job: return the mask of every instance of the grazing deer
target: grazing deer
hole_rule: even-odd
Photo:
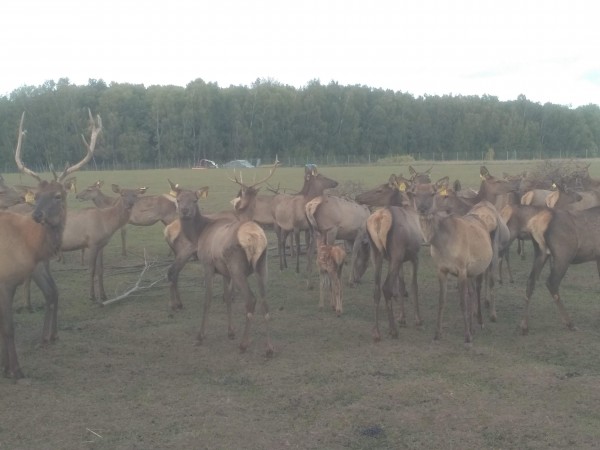
[[[18,362],[15,344],[12,304],[16,287],[29,277],[33,278],[44,294],[46,304],[42,340],[46,342],[53,342],[57,337],[58,290],[49,269],[49,261],[60,249],[66,217],[66,191],[62,183],[69,174],[79,169],[91,159],[96,140],[101,128],[101,121],[99,115],[96,123],[89,111],[90,119],[93,125],[90,144],[82,137],[88,149],[86,156],[77,164],[67,167],[54,181],[48,182],[41,179],[38,174],[27,168],[23,163],[21,157],[21,149],[24,132],[23,125],[25,113],[21,116],[15,158],[17,166],[21,172],[33,176],[39,183],[36,195],[36,205],[31,215],[23,215],[4,211],[0,212],[0,254],[3,258],[0,262],[0,334],[2,338],[2,346],[0,362],[5,375],[18,379],[24,376]]]
[[[139,195],[144,193],[147,188],[123,189],[113,183],[112,188],[114,192],[119,194],[119,198],[112,206],[105,208],[87,208],[80,210],[68,212],[61,249],[62,252],[66,252],[85,249],[89,250],[88,262],[90,271],[90,301],[97,301],[95,286],[96,276],[98,281],[98,292],[100,300],[107,300],[104,285],[103,251],[113,234],[129,221],[131,211]],[[84,200],[89,199],[90,191],[84,190],[77,195],[77,199]]]
[[[319,310],[323,310],[324,304],[325,291],[329,290],[330,305],[339,317],[343,313],[343,296],[341,278],[344,262],[346,258],[346,252],[341,246],[335,245],[328,245],[325,241],[324,236],[318,231],[314,231],[314,236],[317,248],[317,263],[320,273],[320,291]]]
[[[231,314],[231,305],[234,287],[239,291],[246,304],[246,319],[244,331],[240,346],[241,352],[248,348],[250,326],[255,310],[256,298],[249,285],[247,276],[256,272],[258,283],[258,293],[265,317],[267,336],[266,353],[269,358],[274,353],[269,330],[269,313],[266,298],[267,266],[267,240],[263,230],[259,225],[251,221],[241,221],[236,218],[210,218],[201,214],[197,203],[201,193],[197,191],[185,190],[175,185],[177,205],[181,226],[181,231],[188,241],[195,244],[198,258],[204,269],[205,285],[206,293],[201,326],[197,338],[199,344],[205,339],[206,323],[212,297],[214,274],[220,274],[224,279],[224,299],[228,314],[228,334],[230,338],[234,337]],[[167,274],[171,278],[172,265]]]
[[[128,224],[138,226],[151,226],[160,221],[166,226],[175,220],[177,217],[176,207],[174,199],[167,195],[152,195],[141,197],[137,200],[132,208]],[[81,200],[91,200],[97,208],[105,208],[113,206],[120,198],[109,196],[103,193],[101,189],[104,183],[101,179],[89,186],[76,197]],[[126,227],[124,226],[120,229],[121,233],[122,256],[127,256],[126,243]]]
[[[293,231],[296,245],[296,272],[299,273],[300,247],[299,235],[301,230],[310,230],[305,211],[305,206],[307,202],[323,194],[325,189],[336,187],[338,183],[318,173],[315,165],[308,165],[305,169],[304,185],[299,194],[294,195],[278,194],[275,199],[274,216],[275,222],[280,231],[278,234],[279,240],[278,245],[280,261],[280,271],[287,267],[284,245],[287,235]],[[308,251],[310,251],[310,245],[307,245]]]

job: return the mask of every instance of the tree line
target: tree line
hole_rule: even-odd
[[[86,85],[74,85],[66,78],[36,86],[25,86],[0,99],[0,170],[15,171],[13,154],[20,115],[26,110],[25,128],[29,129],[22,158],[27,164],[42,170],[50,165],[79,160],[82,150],[80,135],[86,132],[89,109],[102,117],[104,129],[92,166],[100,169],[190,166],[202,158],[223,162],[233,159],[272,161],[277,157],[283,162],[298,163],[312,162],[336,164],[373,162],[397,156],[418,160],[538,159],[600,156],[600,107],[594,104],[573,108],[563,105],[534,103],[522,95],[512,101],[501,101],[495,96],[419,96],[360,85],[342,86],[335,82],[324,85],[316,79],[300,89],[270,80],[259,79],[250,86],[231,86],[226,88],[198,79],[183,87],[109,83],[91,78]]]

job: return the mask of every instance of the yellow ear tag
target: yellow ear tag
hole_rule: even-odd
[[[481,174],[480,175],[480,179],[483,180],[486,178]]]
[[[177,197],[177,194],[174,190],[170,190],[169,195],[173,197]]]
[[[552,189],[557,189],[557,187],[555,183],[552,183]]]
[[[398,185],[398,190],[401,192],[405,192],[406,190],[406,184],[402,182]]]
[[[28,191],[25,196],[25,202],[32,205],[35,204],[35,196],[32,192]]]
[[[439,195],[444,197],[448,196],[448,193],[446,188],[442,188],[438,193]]]

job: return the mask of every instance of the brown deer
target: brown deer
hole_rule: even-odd
[[[177,216],[175,201],[170,195],[154,195],[141,197],[137,200],[132,208],[128,224],[138,226],[151,226],[160,221],[166,226],[175,220]],[[120,198],[109,196],[103,193],[101,189],[104,183],[101,179],[89,186],[76,197],[81,200],[91,200],[97,208],[105,208],[113,206]],[[122,256],[127,256],[126,243],[126,227],[124,226],[120,229],[121,233]]]
[[[316,231],[322,236],[325,244],[333,245],[337,239],[346,241],[352,249],[351,264],[352,270],[349,277],[349,284],[353,285],[358,282],[366,270],[369,256],[369,249],[364,244],[368,238],[366,234],[366,221],[370,214],[369,209],[365,206],[344,198],[328,195],[321,195],[307,202],[305,206],[305,212],[312,234]],[[308,271],[309,288],[311,285],[312,262],[309,260]]]
[[[398,331],[393,312],[393,299],[399,299],[400,315],[398,322],[402,325],[406,324],[404,308],[404,294],[406,290],[402,273],[403,262],[412,262],[412,272],[411,295],[414,307],[415,322],[418,327],[422,324],[419,308],[417,276],[419,263],[419,253],[423,239],[420,231],[418,215],[411,207],[403,207],[391,206],[375,211],[367,220],[367,230],[370,240],[371,256],[374,266],[374,289],[373,294],[375,310],[375,324],[373,330],[373,337],[376,342],[381,340],[381,334],[379,328],[379,305],[382,293],[385,300],[391,338],[398,338]],[[381,283],[383,259],[388,260],[388,270],[384,283]]]
[[[178,286],[179,273],[190,259],[197,253],[197,245],[191,242],[185,237],[181,231],[181,222],[178,218],[170,224],[165,227],[164,234],[165,239],[175,255],[175,259],[169,271],[170,293],[170,306],[172,310],[182,309],[183,307],[180,297]],[[227,219],[232,220],[236,219],[242,221],[252,220],[256,213],[256,198],[259,191],[258,185],[265,183],[271,177],[278,166],[280,162],[276,162],[266,177],[250,185],[244,184],[242,180],[236,177],[230,180],[240,185],[240,189],[237,196],[231,201],[234,206],[234,211],[224,211],[203,216],[213,219]],[[204,187],[197,191],[199,194],[199,198],[205,198],[208,194],[209,187]],[[180,187],[168,179],[171,191],[176,197],[176,190]]]
[[[103,251],[114,233],[129,221],[131,211],[139,195],[144,193],[147,188],[123,189],[113,183],[112,188],[114,192],[119,194],[118,201],[110,207],[104,208],[93,207],[75,211],[68,211],[61,249],[62,252],[66,252],[85,249],[89,249],[88,263],[90,271],[90,300],[95,302],[98,298],[95,287],[95,280],[98,279],[98,293],[101,300],[107,299],[104,287],[104,280]],[[87,200],[90,191],[84,190],[77,195],[78,200]]]
[[[319,268],[320,276],[320,289],[319,310],[323,310],[326,290],[329,291],[330,303],[331,307],[339,317],[343,313],[343,292],[341,279],[344,262],[346,258],[346,252],[340,245],[328,245],[325,241],[324,236],[319,233],[319,231],[313,231],[317,249],[317,264]]]
[[[269,313],[266,298],[267,266],[267,240],[263,230],[259,225],[251,221],[241,221],[236,218],[222,218],[212,219],[201,214],[197,203],[201,194],[197,191],[185,190],[175,185],[177,204],[181,227],[181,231],[187,240],[195,244],[198,258],[204,269],[205,285],[206,293],[200,330],[197,336],[198,343],[202,343],[205,337],[206,323],[212,297],[214,274],[220,274],[224,280],[224,299],[228,313],[228,334],[230,338],[234,337],[231,314],[231,304],[234,288],[239,291],[246,304],[246,319],[244,331],[240,346],[241,352],[248,348],[250,326],[255,310],[256,298],[249,285],[247,277],[255,272],[258,280],[258,293],[265,317],[267,336],[266,353],[269,358],[274,353],[269,330]],[[171,266],[168,275],[171,280]]]
[[[318,172],[316,166],[312,165],[308,165],[305,169],[304,184],[302,189],[299,194],[293,195],[280,194],[276,196],[274,210],[274,215],[276,227],[280,230],[278,233],[279,240],[278,244],[280,263],[280,271],[287,267],[284,245],[287,236],[290,232],[294,232],[294,238],[296,245],[296,272],[299,273],[300,257],[300,245],[299,236],[301,230],[309,230],[309,224],[305,212],[305,206],[307,202],[323,194],[325,189],[337,187],[338,182],[326,177]]]
[[[529,310],[531,298],[534,291],[536,282],[549,256],[551,257],[552,263],[546,286],[555,301],[562,319],[566,326],[572,330],[576,329],[562,302],[559,291],[560,285],[570,265],[595,261],[600,275],[600,236],[597,231],[600,227],[600,207],[595,207],[586,210],[573,212],[549,209],[543,209],[531,218],[528,222],[534,244],[535,256],[533,264],[528,280],[526,294],[524,315],[520,325],[522,334],[528,334]]]
[[[489,230],[481,216],[469,213],[463,216],[451,215],[434,211],[434,196],[438,193],[442,193],[447,186],[437,183],[428,189],[410,190],[409,194],[416,210],[419,212],[419,220],[424,239],[430,246],[430,253],[436,266],[440,288],[436,332],[433,340],[441,340],[442,332],[442,321],[447,295],[447,280],[449,273],[458,277],[460,304],[464,322],[464,343],[469,346],[472,341],[472,309],[471,292],[476,291],[477,316],[480,324],[482,323],[480,300],[481,287],[484,274],[491,264],[494,254]]]
[[[101,129],[101,120],[99,116],[96,123],[89,111],[90,119],[93,125],[90,144],[83,138],[88,150],[86,156],[77,164],[68,167],[53,181],[48,182],[41,179],[39,175],[26,167],[21,160],[21,150],[24,132],[23,127],[25,112],[21,117],[15,154],[15,161],[20,171],[33,177],[40,182],[36,194],[36,205],[31,215],[23,215],[4,211],[0,212],[0,253],[2,257],[0,264],[0,334],[2,338],[2,346],[0,362],[5,375],[18,379],[24,376],[18,361],[15,344],[12,304],[16,287],[32,276],[44,294],[46,304],[42,340],[46,342],[53,342],[57,337],[58,290],[49,269],[49,259],[59,251],[66,219],[66,191],[62,183],[69,174],[79,169],[91,159],[98,134]]]

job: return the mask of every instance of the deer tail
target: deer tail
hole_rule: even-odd
[[[256,270],[259,261],[264,254],[266,254],[267,248],[267,239],[263,229],[257,224],[254,222],[250,221],[242,224],[239,228],[237,234],[238,240],[241,246],[244,250],[248,261],[254,270]]]
[[[381,253],[385,252],[386,248],[388,234],[392,226],[392,215],[388,209],[383,208],[374,212],[367,220],[367,231],[373,244],[378,250]]]

